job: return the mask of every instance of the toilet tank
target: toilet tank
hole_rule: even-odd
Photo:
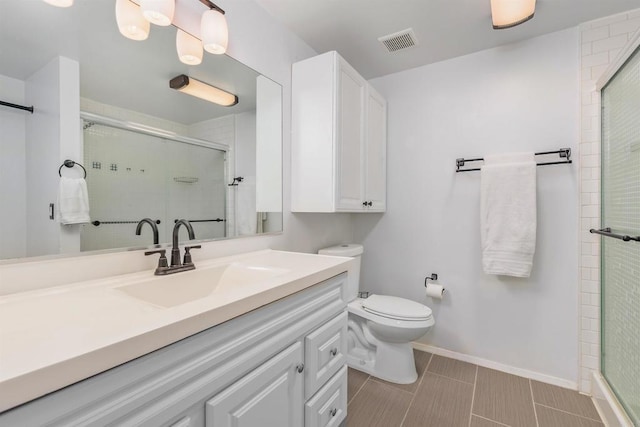
[[[363,252],[363,246],[359,244],[343,244],[319,250],[318,254],[325,255],[347,257],[354,258],[348,272],[347,297],[350,302],[358,296],[361,261],[361,256]]]

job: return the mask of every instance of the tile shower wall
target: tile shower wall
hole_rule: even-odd
[[[600,149],[601,145],[600,112],[600,94],[596,89],[596,82],[618,55],[634,33],[640,30],[640,8],[632,11],[585,23],[579,27],[581,48],[581,135],[579,148],[581,184],[580,195],[581,213],[580,224],[581,246],[580,269],[580,391],[587,393],[591,393],[591,373],[599,371],[600,361],[600,238],[588,232],[590,228],[600,228]]]

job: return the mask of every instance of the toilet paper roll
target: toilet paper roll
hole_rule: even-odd
[[[428,284],[426,287],[426,293],[429,297],[437,299],[442,299],[445,289],[442,285],[434,284]]]

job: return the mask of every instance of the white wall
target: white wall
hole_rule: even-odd
[[[282,234],[251,237],[209,243],[193,254],[195,262],[203,258],[226,255],[271,247],[271,248],[305,252],[314,252],[323,247],[352,240],[351,214],[292,214],[288,209],[290,202],[290,171],[291,63],[316,55],[314,51],[253,1],[220,0],[217,4],[225,10],[230,30],[229,55],[235,58],[277,82],[283,86],[283,204],[286,210],[283,214],[284,230]],[[157,261],[139,251],[99,255],[95,254],[50,260],[18,263],[0,263],[0,294],[44,286],[154,268]]]
[[[356,240],[365,244],[361,287],[372,291],[405,297],[428,304],[433,310],[437,324],[422,342],[434,346],[560,379],[562,383],[575,386],[577,379],[577,294],[577,164],[538,167],[538,212],[537,247],[532,274],[529,280],[485,275],[481,266],[479,219],[479,172],[455,173],[455,158],[471,158],[493,153],[554,150],[563,147],[576,148],[578,137],[578,41],[576,28],[379,78],[370,82],[388,99],[388,164],[387,213],[383,215],[361,215],[354,219]],[[437,273],[448,290],[443,301],[434,301],[424,295],[423,280],[429,273]]]
[[[49,203],[57,203],[58,181],[58,169],[64,159],[81,160],[79,121],[79,64],[75,61],[62,57],[56,57],[29,77],[26,81],[25,92],[25,100],[30,105],[34,105],[34,113],[26,118],[26,158],[27,208],[26,212],[27,226],[27,255],[32,256],[63,252],[79,252],[79,225],[61,226],[58,221],[49,219]],[[82,171],[77,168],[63,168],[67,176],[81,176]]]
[[[0,106],[0,194],[4,195],[0,206],[0,259],[24,257],[26,253],[26,187],[25,154],[25,123],[29,112],[2,106]],[[0,75],[0,100],[20,105],[25,105],[25,85],[23,81]]]

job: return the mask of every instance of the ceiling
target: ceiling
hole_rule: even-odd
[[[121,36],[116,25],[114,0],[94,0],[76,1],[73,7],[65,8],[52,7],[41,0],[0,0],[0,74],[24,81],[58,55],[77,60],[80,64],[80,91],[82,97],[187,125],[221,116],[255,110],[256,80],[258,73],[228,56],[205,53],[203,63],[198,66],[188,66],[180,62],[176,52],[176,28],[152,26],[149,38],[144,41],[134,41]],[[185,74],[238,95],[239,103],[232,107],[224,107],[169,89],[169,80],[180,74]]]
[[[489,0],[255,0],[264,8],[319,53],[336,50],[367,79],[389,74],[521,40],[572,27],[587,21],[640,7],[640,0],[537,0],[536,11],[533,19],[512,29],[492,30]],[[419,41],[417,46],[390,54],[377,39],[382,36],[403,30],[412,27]]]

